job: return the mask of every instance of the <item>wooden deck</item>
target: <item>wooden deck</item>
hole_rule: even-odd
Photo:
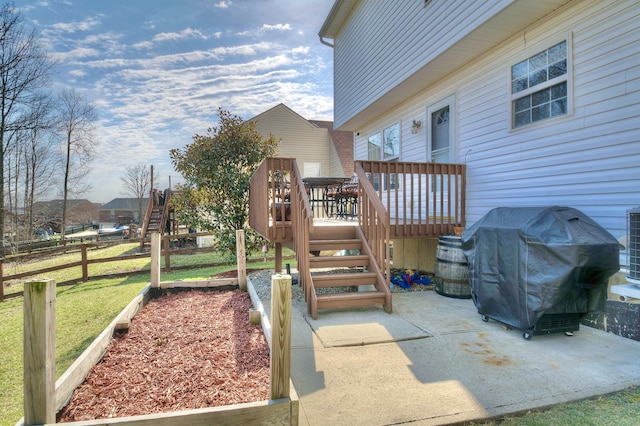
[[[357,161],[355,165],[357,188],[355,209],[350,210],[353,219],[317,217],[318,213],[311,204],[295,159],[270,157],[264,160],[252,177],[250,185],[250,226],[276,246],[276,260],[283,244],[292,247],[296,254],[300,283],[305,293],[309,312],[316,319],[319,308],[347,308],[381,303],[387,311],[391,313],[391,297],[387,281],[390,274],[390,246],[393,239],[436,238],[442,235],[453,235],[456,228],[464,228],[466,165],[453,164]],[[325,301],[317,293],[310,270],[320,263],[325,267],[336,260],[311,258],[310,252],[329,251],[343,245],[346,240],[349,245],[357,246],[360,254],[347,259],[340,259],[341,263],[360,266],[375,277],[370,284],[376,288],[372,293],[358,297],[351,295],[334,296]],[[334,286],[348,285],[349,277],[341,281],[334,278]],[[335,234],[334,237],[320,237],[326,233]],[[322,247],[322,250],[310,250],[310,247]],[[330,231],[319,231],[325,227],[331,227]],[[347,227],[353,228],[353,234]]]

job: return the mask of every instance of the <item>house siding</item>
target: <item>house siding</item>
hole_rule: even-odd
[[[466,37],[467,54],[478,55],[483,52],[490,41],[496,39],[503,40],[505,31],[512,34],[518,30],[518,20],[527,20],[526,15],[530,15],[532,20],[557,6],[563,0],[527,2],[525,12],[515,12],[499,22],[491,21],[500,14],[507,15],[511,13],[508,9],[515,4],[523,4],[523,0],[494,0],[488,1],[448,0],[433,0],[425,6],[423,1],[393,1],[363,0],[356,4],[349,18],[348,24],[341,29],[335,40],[334,67],[348,72],[335,73],[334,84],[335,123],[339,127],[364,110],[426,65],[440,58],[441,62],[429,71],[429,75],[446,75],[452,63],[458,63],[460,55],[455,54],[445,59],[443,54]],[[473,34],[479,28],[486,30],[481,34]]]
[[[356,136],[355,159],[367,159],[367,137],[392,122],[399,120],[402,128],[401,161],[428,161],[425,126],[414,136],[410,131],[412,119],[421,119],[425,124],[427,107],[451,95],[455,95],[457,162],[467,163],[467,224],[471,225],[492,208],[502,206],[568,205],[584,211],[618,238],[626,235],[626,210],[640,204],[640,15],[640,3],[635,1],[575,1],[512,37],[425,90],[402,102],[379,117],[366,123]],[[568,37],[572,59],[572,78],[570,82],[573,107],[569,115],[548,120],[515,130],[511,130],[510,99],[510,66]],[[361,87],[354,83],[355,76],[343,76],[342,72],[336,72],[336,92],[340,94],[340,104],[336,99],[336,116],[347,117],[382,93],[381,87],[403,78],[403,71],[392,67],[395,78],[384,72],[370,90],[354,100],[355,105],[348,107],[342,104]],[[385,2],[362,2],[354,12],[356,23],[364,21],[358,15],[365,13],[382,17],[389,17],[389,11],[380,9]],[[472,11],[463,8],[460,2],[451,2],[450,7],[469,17]],[[396,64],[406,58],[406,52],[397,52],[386,62]],[[337,67],[344,67],[347,59],[340,56],[347,53],[336,51]],[[409,29],[415,25],[410,16],[399,10],[397,15],[407,17]],[[485,9],[489,4],[480,2],[470,9]],[[388,52],[399,45],[389,44],[379,52]],[[348,24],[343,31],[363,31]],[[408,61],[406,73],[415,67],[413,61]],[[357,75],[357,80],[367,80],[368,75]],[[475,22],[483,22],[479,14]],[[427,37],[427,32],[415,36]],[[379,35],[367,43],[379,40]]]
[[[304,173],[304,162],[321,163],[321,175],[328,176],[332,172],[329,134],[327,129],[316,126],[283,105],[279,105],[251,119],[256,122],[256,130],[262,135],[266,136],[270,134],[281,140],[278,149],[278,157],[296,158],[300,171]],[[338,176],[344,176],[343,172]]]

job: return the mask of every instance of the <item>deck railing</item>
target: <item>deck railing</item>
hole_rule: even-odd
[[[378,196],[373,185],[368,179],[367,173],[363,168],[361,163],[355,163],[355,172],[358,178],[358,207],[357,212],[359,225],[363,236],[367,241],[374,257],[376,259],[377,267],[387,281],[390,276],[390,220],[387,210]]]
[[[295,160],[293,160],[291,166],[290,196],[293,233],[293,245],[296,256],[297,265],[299,276],[299,283],[304,292],[308,307],[308,311],[311,311],[311,306],[315,306],[316,302],[316,295],[315,291],[311,291],[311,279],[309,255],[309,244],[310,234],[313,233],[313,212],[307,195],[305,186]]]
[[[454,233],[454,227],[465,227],[466,166],[462,164],[423,163],[378,161],[356,161],[356,167],[372,185],[389,216],[391,238],[435,237]],[[364,178],[359,173],[359,180]]]
[[[268,157],[261,164],[251,177],[250,184],[249,211],[249,222],[251,227],[271,242],[292,242],[291,200],[289,180],[292,176],[293,164],[296,160],[291,158]]]

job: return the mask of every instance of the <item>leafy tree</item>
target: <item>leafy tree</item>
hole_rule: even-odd
[[[174,169],[182,175],[186,184],[178,186],[178,193],[172,199],[178,220],[190,227],[213,232],[219,250],[235,256],[235,231],[241,229],[245,230],[247,252],[255,251],[261,246],[262,240],[248,225],[249,182],[252,175],[264,158],[275,154],[279,141],[272,136],[264,140],[256,130],[254,122],[245,122],[239,117],[218,108],[219,123],[218,127],[209,128],[206,135],[193,135],[193,142],[182,149],[171,149],[170,155]]]

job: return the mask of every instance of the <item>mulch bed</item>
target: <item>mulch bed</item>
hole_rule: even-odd
[[[75,391],[69,403],[58,415],[58,422],[77,421],[158,413],[269,400],[269,360],[268,347],[260,325],[252,324],[248,321],[248,312],[251,307],[249,294],[234,290],[222,292],[189,291],[172,294],[151,301],[133,318],[129,331],[118,335],[111,342],[103,359],[91,370],[85,381]]]

